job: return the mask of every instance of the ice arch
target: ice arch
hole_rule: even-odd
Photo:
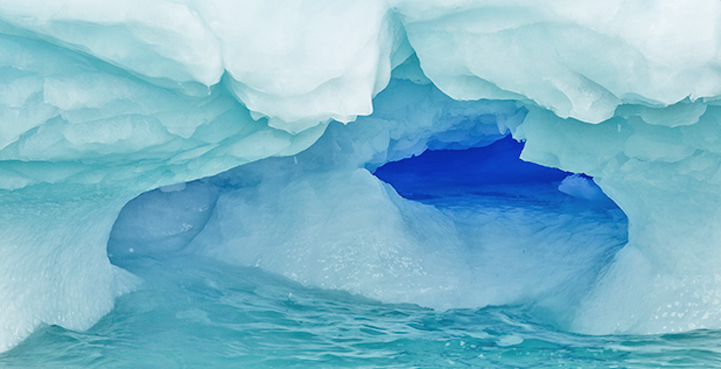
[[[402,198],[395,189],[372,174],[375,167],[393,158],[399,158],[431,148],[468,148],[488,145],[500,139],[501,148],[515,150],[514,139],[505,135],[505,125],[521,120],[526,110],[513,102],[456,102],[429,85],[421,86],[407,81],[393,80],[388,88],[376,97],[376,112],[352,125],[331,124],[323,137],[310,148],[292,157],[263,159],[208,179],[143,195],[122,212],[109,242],[109,252],[120,266],[137,257],[163,258],[167,253],[198,253],[241,265],[264,268],[309,285],[345,290],[390,302],[410,302],[437,308],[453,308],[525,303],[550,298],[549,293],[568,294],[586,287],[625,238],[617,229],[624,227],[608,220],[617,214],[605,210],[597,214],[588,211],[589,204],[569,204],[566,212],[533,211],[532,206],[513,208],[498,200],[487,208],[469,207],[460,213]],[[526,175],[553,184],[531,187],[525,193],[556,199],[566,197],[557,190],[558,183],[568,174],[559,171],[546,180],[537,170]],[[502,166],[518,161],[519,151],[494,160],[503,160]],[[507,188],[510,198],[522,194]],[[571,304],[574,299],[565,297],[559,299]],[[513,185],[502,178],[498,184]]]
[[[113,222],[124,203],[149,189],[204,177],[268,157],[288,157],[305,150],[320,137],[330,120],[348,122],[382,108],[371,99],[388,85],[392,69],[398,79],[414,81],[418,94],[431,83],[453,99],[471,101],[449,108],[454,120],[416,113],[419,103],[413,100],[403,121],[371,115],[347,127],[381,127],[366,145],[344,138],[335,143],[354,154],[316,163],[326,170],[376,164],[420,152],[428,141],[458,131],[473,141],[487,136],[487,124],[455,129],[467,117],[483,117],[491,109],[497,133],[507,131],[528,143],[522,157],[545,165],[591,174],[629,216],[629,244],[578,311],[575,328],[589,332],[653,332],[719,326],[716,272],[719,206],[719,92],[718,30],[720,6],[717,1],[615,1],[579,6],[576,2],[498,1],[365,1],[275,2],[118,1],[101,7],[84,0],[0,2],[0,204],[2,208],[0,278],[0,349],[10,348],[43,322],[75,329],[85,329],[111,308],[113,296],[132,287],[132,278],[109,264],[104,248]],[[504,100],[474,105],[479,99]]]

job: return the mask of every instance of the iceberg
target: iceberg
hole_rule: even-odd
[[[592,334],[680,332],[698,328],[721,328],[720,278],[715,266],[720,262],[721,182],[721,80],[718,31],[721,7],[717,1],[623,0],[579,5],[575,2],[431,0],[318,1],[126,0],[100,5],[84,0],[0,2],[0,253],[0,351],[11,349],[44,323],[76,330],[86,330],[112,309],[114,299],[143,281],[111,263],[109,257],[195,253],[269,270],[311,285],[345,290],[386,301],[409,302],[439,308],[511,304],[532,301],[564,318],[558,323],[570,330]],[[475,230],[466,219],[405,197],[372,174],[385,164],[416,156],[426,151],[486,147],[508,136],[525,143],[521,159],[579,175],[562,182],[561,192],[603,203],[599,187],[628,217],[627,244],[616,253],[617,239],[609,229],[547,219],[551,226],[535,227],[499,210],[478,221],[499,220],[542,247],[531,257],[492,225]],[[541,293],[570,283],[563,297],[545,298]],[[494,283],[491,272],[507,270],[510,284]],[[468,249],[476,239],[486,240],[479,252]],[[570,241],[555,239],[544,232],[567,234]],[[533,290],[522,281],[542,278]]]

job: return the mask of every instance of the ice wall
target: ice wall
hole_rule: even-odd
[[[594,175],[601,187],[622,208],[629,218],[629,244],[619,253],[615,262],[582,307],[575,324],[576,329],[592,333],[626,331],[651,332],[675,332],[698,328],[719,328],[719,277],[716,266],[721,255],[718,250],[719,184],[719,140],[721,112],[717,106],[683,102],[667,108],[665,112],[634,106],[626,106],[617,110],[617,117],[597,125],[585,125],[573,120],[561,120],[547,112],[535,110],[530,112],[526,120],[516,133],[528,139],[522,158],[543,164],[561,167]],[[677,111],[701,113],[686,113],[678,117]]]
[[[42,322],[83,329],[112,307],[112,297],[133,284],[107,262],[104,246],[112,223],[124,203],[147,190],[211,175],[268,157],[296,155],[318,139],[330,120],[345,122],[379,111],[348,126],[369,127],[372,137],[358,141],[341,134],[335,144],[352,151],[338,159],[317,160],[325,172],[363,170],[444,145],[472,146],[495,140],[508,130],[528,144],[523,158],[553,167],[591,174],[630,217],[630,242],[578,312],[575,328],[590,332],[632,331],[647,332],[719,326],[716,292],[718,165],[716,102],[721,94],[718,53],[720,4],[715,1],[615,1],[599,3],[516,1],[270,1],[118,1],[100,5],[85,0],[41,1],[0,1],[0,195],[3,218],[0,311],[9,311],[0,323],[0,349],[10,348]],[[413,81],[405,103],[388,99],[389,109],[371,99],[388,85],[392,69],[399,79]],[[442,100],[428,83],[465,104],[428,108]],[[473,103],[481,98],[513,101]]]
[[[718,274],[714,266],[718,257],[718,182],[717,132],[719,125],[715,104],[719,94],[719,3],[707,1],[684,3],[673,2],[619,1],[580,5],[569,2],[546,3],[529,1],[473,2],[420,3],[400,2],[406,32],[426,75],[445,93],[456,99],[498,98],[527,102],[530,113],[513,135],[528,144],[521,158],[548,166],[590,174],[629,217],[629,242],[576,314],[572,329],[593,333],[680,331],[702,327],[719,328]]]
[[[308,147],[322,134],[325,123],[295,135],[269,127],[266,119],[253,120],[247,109],[223,89],[206,87],[204,95],[196,97],[156,86],[95,58],[78,54],[42,41],[2,34],[0,40],[0,148],[0,195],[3,218],[0,231],[4,256],[0,270],[1,289],[0,310],[6,312],[0,322],[0,349],[7,349],[29,334],[38,324],[45,323],[78,329],[86,328],[109,311],[118,292],[133,287],[107,260],[106,244],[110,230],[120,210],[127,201],[150,189],[214,174],[248,162],[271,156],[293,154]]]

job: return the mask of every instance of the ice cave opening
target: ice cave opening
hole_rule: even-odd
[[[413,157],[387,163],[375,170],[374,174],[384,181],[390,184],[404,197],[415,200],[422,200],[425,196],[449,194],[483,194],[493,187],[498,191],[504,191],[509,198],[514,198],[513,193],[517,188],[530,187],[543,183],[548,187],[559,186],[561,182],[572,174],[555,168],[550,168],[521,160],[520,156],[523,148],[523,143],[517,141],[509,135],[485,146],[468,148],[461,146],[454,149],[454,144],[445,145],[443,150],[428,150]],[[594,190],[599,192],[597,204],[604,203],[603,193],[592,181],[590,177],[583,175],[577,175],[578,181],[569,179],[566,183],[574,182],[578,184],[585,183],[589,193]],[[571,192],[570,187],[565,193]],[[531,196],[533,191],[527,191]]]
[[[390,303],[414,303],[443,310],[453,308],[477,308],[492,305],[524,305],[549,323],[568,328],[575,309],[608,265],[614,254],[626,243],[626,217],[601,191],[589,177],[525,162],[519,158],[523,145],[509,136],[481,147],[459,147],[446,143],[443,150],[429,150],[411,158],[386,163],[372,172],[363,168],[338,173],[320,170],[313,149],[294,157],[264,159],[206,179],[161,188],[139,196],[124,207],[113,228],[107,250],[112,263],[142,275],[137,269],[144,259],[169,260],[178,255],[201,255],[244,267],[258,267],[306,285],[344,291]],[[318,144],[324,152],[335,131],[346,127],[334,124]]]
[[[486,146],[454,149],[454,145],[447,145],[445,150],[428,150],[420,155],[383,165],[374,172],[375,176],[392,185],[403,198],[434,206],[451,219],[469,251],[464,261],[476,260],[479,279],[488,281],[478,284],[479,290],[467,292],[479,294],[495,293],[500,300],[489,304],[519,304],[528,306],[546,322],[569,329],[568,318],[607,267],[615,254],[627,241],[627,220],[624,214],[587,175],[570,173],[521,160],[520,156],[524,145],[509,135]]]

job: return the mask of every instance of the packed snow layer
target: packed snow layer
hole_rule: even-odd
[[[349,124],[328,130],[328,155],[318,154],[306,170],[337,185],[326,189],[330,203],[342,194],[343,176],[363,185],[364,192],[398,212],[397,221],[416,209],[376,186],[366,170],[432,149],[484,146],[509,133],[526,143],[523,159],[573,172],[589,174],[629,217],[629,243],[584,300],[571,328],[588,332],[656,332],[721,326],[717,281],[719,217],[720,113],[716,103],[721,95],[718,25],[721,7],[717,1],[608,1],[601,3],[513,1],[252,1],[128,0],[99,5],[84,0],[42,1],[0,1],[0,195],[3,266],[0,270],[0,311],[8,312],[0,322],[0,349],[8,349],[44,322],[82,330],[111,308],[113,296],[132,287],[132,279],[108,263],[105,248],[111,225],[125,202],[146,191],[209,176],[269,157],[289,157],[304,151],[322,135],[331,120]],[[166,230],[175,240],[163,244],[167,252],[183,248],[187,231]],[[564,187],[582,195],[584,183],[571,179]],[[193,215],[188,224],[221,211],[220,207]],[[199,190],[199,203],[217,195]]]

